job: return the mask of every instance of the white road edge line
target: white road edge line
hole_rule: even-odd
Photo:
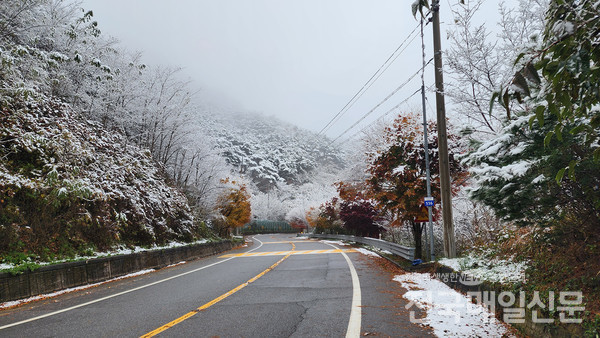
[[[122,295],[146,288],[152,286],[174,279],[220,264],[235,258],[236,257],[231,257],[193,270],[170,277],[157,281],[128,290],[104,297],[84,303],[60,310],[24,320],[2,326],[0,326],[0,330],[20,325],[62,313],[66,312],[89,305]],[[263,242],[256,238],[251,237],[261,243],[259,246],[247,252],[251,252],[256,250],[263,246]]]
[[[339,252],[342,254],[346,261],[350,270],[353,288],[353,293],[350,317],[346,334],[346,338],[351,338],[360,337],[361,331],[361,319],[362,315],[361,304],[361,291],[359,278],[355,268],[349,257],[343,251]],[[323,243],[338,249],[340,249],[331,244],[323,242]]]

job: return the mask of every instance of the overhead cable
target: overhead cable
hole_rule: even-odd
[[[404,51],[408,46],[419,34],[413,35],[419,27],[418,24],[401,43],[397,48],[361,88],[331,120],[319,131],[318,135],[319,135],[325,132],[343,116],[364,93],[371,87],[390,66]],[[411,40],[406,44],[409,39]]]
[[[394,111],[407,102],[422,90],[419,88],[408,97],[390,109],[385,113],[381,116],[366,126],[362,128],[357,132],[348,137],[346,140],[349,140],[353,138],[360,133],[365,131],[367,129],[375,122],[379,121]],[[343,133],[331,142],[332,143],[333,143],[347,132],[350,128]],[[354,124],[357,125],[360,121]]]
[[[331,143],[333,143],[355,127],[366,118],[370,115],[384,103],[387,101],[405,86],[421,72],[421,69],[413,74],[404,82],[399,86],[368,112],[361,117],[361,118],[348,128],[341,134],[334,139]],[[433,59],[426,63],[429,64]]]

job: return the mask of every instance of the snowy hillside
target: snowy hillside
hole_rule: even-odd
[[[309,177],[317,168],[330,167],[341,169],[344,165],[343,154],[336,148],[329,146],[329,141],[323,137],[289,124],[259,114],[239,113],[225,113],[214,116],[209,120],[203,122],[205,129],[210,131],[227,162],[233,166],[240,173],[252,180],[261,192],[267,192],[282,184],[299,185],[312,181]]]
[[[194,236],[194,226],[186,198],[175,189],[166,184],[164,176],[153,160],[149,151],[137,147],[120,134],[103,129],[98,123],[81,120],[64,104],[41,95],[26,98],[17,94],[4,93],[0,113],[0,230],[0,252],[19,250],[49,257],[55,255],[68,256],[92,249],[106,249],[116,244],[146,245],[174,240],[191,240]]]

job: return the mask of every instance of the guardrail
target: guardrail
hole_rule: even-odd
[[[413,261],[415,256],[415,249],[390,242],[378,239],[366,237],[361,237],[346,235],[320,234],[307,234],[308,237],[319,238],[336,239],[348,241],[352,241],[363,244],[375,247],[384,250],[388,251],[395,255],[399,256],[410,261]]]

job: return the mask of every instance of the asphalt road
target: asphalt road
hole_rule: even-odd
[[[125,279],[0,311],[0,337],[128,337],[156,335],[162,337],[330,337],[369,335],[397,337],[402,336],[429,336],[431,332],[409,321],[409,311],[405,307],[407,303],[401,296],[405,290],[392,280],[394,273],[383,259],[364,255],[347,246],[332,245],[325,242],[304,239],[289,235],[255,235],[251,245],[215,256],[190,262],[139,276]]]

